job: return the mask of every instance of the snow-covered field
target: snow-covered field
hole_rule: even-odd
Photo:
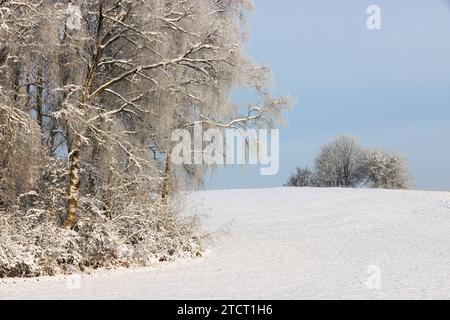
[[[182,261],[152,268],[96,272],[91,275],[20,280],[14,279],[0,280],[0,299],[66,299],[77,298],[96,299],[319,299],[400,298],[450,299],[450,193],[442,192],[396,191],[345,189],[313,189],[279,188],[278,189],[207,191],[193,194],[188,207],[206,215],[203,221],[205,233],[214,233],[215,241],[208,244],[208,251],[204,257],[190,261]]]

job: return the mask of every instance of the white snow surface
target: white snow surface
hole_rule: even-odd
[[[439,299],[450,299],[450,192],[401,191],[357,189],[278,188],[274,189],[207,191],[193,193],[186,210],[203,214],[203,233],[214,233],[214,240],[207,243],[207,251],[204,257],[146,268],[97,271],[89,275],[48,277],[33,279],[12,279],[0,280],[0,299]]]

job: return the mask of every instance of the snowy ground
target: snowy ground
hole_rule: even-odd
[[[30,298],[35,299],[68,299],[72,298],[131,299],[316,299],[402,298],[450,299],[450,193],[434,192],[332,189],[280,189],[213,191],[197,193],[192,197],[190,205],[209,215],[204,220],[205,233],[220,230],[216,235],[216,241],[209,243],[206,257],[152,268],[98,272],[91,275],[20,280],[0,280],[0,299]]]

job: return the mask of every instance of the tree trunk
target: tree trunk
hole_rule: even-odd
[[[67,216],[64,223],[64,227],[68,229],[73,229],[77,222],[77,212],[79,200],[80,169],[81,161],[81,153],[82,141],[80,135],[76,135],[73,143],[73,147],[70,164],[70,175],[69,194]]]
[[[19,99],[20,95],[20,80],[21,72],[19,64],[15,62],[14,65],[15,70],[14,73],[14,80],[12,85],[13,89],[13,101],[17,103]]]
[[[79,202],[80,169],[81,165],[81,160],[82,136],[85,132],[82,130],[77,134],[76,132],[72,146],[72,154],[70,164],[70,173],[69,194],[67,216],[63,226],[68,229],[74,229],[77,222],[77,214]],[[95,82],[97,69],[101,59],[103,48],[101,44],[100,33],[102,28],[103,18],[103,4],[101,1],[99,4],[96,40],[96,49],[93,58],[93,63],[90,69],[87,79],[83,94],[82,104],[88,103],[91,90]]]
[[[36,95],[36,112],[37,122],[39,126],[42,130],[42,132],[44,132],[43,123],[43,90],[42,75],[42,71],[40,70],[39,69],[35,85]]]
[[[170,169],[171,171],[170,164],[170,152],[168,152],[166,156],[165,164],[165,168],[163,180],[162,192],[162,196],[163,202],[167,204],[168,197],[170,192],[170,185],[169,187],[170,181]]]

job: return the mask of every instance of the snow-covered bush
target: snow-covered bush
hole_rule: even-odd
[[[123,214],[112,219],[105,216],[99,211],[92,207],[90,200],[82,201],[83,216],[78,223],[78,230],[69,230],[62,228],[50,211],[40,209],[18,210],[11,212],[0,212],[0,277],[29,277],[83,271],[91,269],[150,265],[155,262],[172,260],[181,257],[191,257],[200,255],[201,249],[198,237],[193,232],[195,224],[195,219],[183,219],[161,203],[155,203],[144,207],[131,204]]]
[[[102,199],[91,195],[81,196],[80,207],[81,213],[75,230],[68,230],[62,227],[67,200],[65,185],[68,178],[68,170],[66,162],[52,159],[44,169],[45,171],[37,183],[36,191],[32,191],[20,196],[16,206],[0,209],[0,277],[29,277],[105,268],[149,265],[155,262],[172,260],[176,258],[201,255],[201,244],[195,232],[197,223],[196,217],[181,217],[176,211],[159,199],[153,200],[148,197],[137,197],[126,193],[127,201],[119,201],[116,194],[114,201],[118,204],[111,210],[107,210]]]
[[[375,150],[369,154],[368,159],[367,174],[369,183],[375,188],[396,189],[402,189],[409,188],[412,182],[411,173],[410,175],[407,162],[404,157],[398,154],[379,150]]]

